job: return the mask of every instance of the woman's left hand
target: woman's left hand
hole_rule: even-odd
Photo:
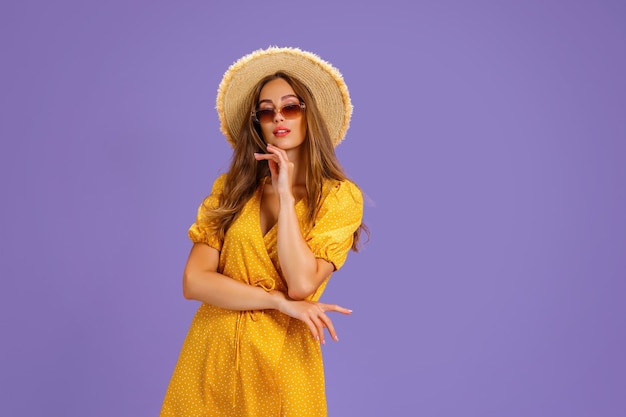
[[[337,341],[339,340],[331,319],[326,313],[329,312],[336,312],[347,315],[351,314],[353,311],[338,305],[305,300],[299,301],[289,299],[286,295],[279,291],[273,291],[272,293],[278,301],[277,308],[280,312],[305,323],[311,332],[314,338],[322,344],[325,344],[324,329],[327,329],[333,340]]]
[[[267,160],[271,175],[272,185],[275,191],[279,195],[292,195],[292,179],[294,167],[294,163],[289,160],[286,151],[268,143],[267,148],[268,153],[263,154],[258,152],[254,154],[256,160]]]

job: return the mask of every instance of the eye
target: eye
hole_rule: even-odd
[[[274,117],[274,109],[269,109],[265,108],[267,109],[260,109],[256,111],[256,117],[257,121],[263,123],[272,121]]]
[[[298,104],[289,104],[285,106],[281,109],[281,113],[284,117],[289,119],[298,117],[302,110],[301,106]]]

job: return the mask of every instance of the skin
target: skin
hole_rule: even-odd
[[[349,314],[353,311],[337,305],[303,300],[315,292],[319,286],[334,270],[333,265],[324,260],[315,258],[302,236],[294,204],[305,195],[305,168],[298,162],[302,160],[303,145],[306,137],[306,122],[304,114],[295,119],[286,119],[277,111],[272,122],[261,123],[261,129],[267,145],[267,153],[254,155],[255,159],[261,163],[268,161],[272,180],[264,186],[261,204],[261,228],[264,235],[275,223],[277,227],[277,248],[282,270],[288,287],[288,295],[278,291],[268,292],[261,288],[249,285],[218,273],[219,251],[205,244],[197,243],[193,245],[183,275],[183,292],[185,297],[230,310],[251,310],[274,309],[304,322],[316,340],[325,343],[324,328],[328,329],[330,336],[337,342],[338,338],[331,320],[326,313],[333,312]],[[284,79],[276,79],[267,83],[260,92],[258,108],[280,108],[287,104],[299,102],[291,86]],[[275,131],[283,128],[290,131],[286,134]]]

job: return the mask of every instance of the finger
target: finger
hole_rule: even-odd
[[[339,340],[337,335],[333,324],[331,319],[325,314],[322,313],[322,315],[320,315],[320,320],[322,320],[329,333],[333,340],[337,341]]]
[[[265,160],[269,163],[268,164],[272,177],[276,177],[277,176],[279,172],[278,167],[277,157],[276,156],[272,154],[254,153],[254,156],[257,161],[261,161]]]
[[[288,160],[287,154],[286,151],[274,145],[268,144],[267,148],[268,152],[272,153],[274,155],[280,160],[280,163],[287,162]]]
[[[320,340],[319,333],[317,328],[314,324],[312,320],[303,320],[306,325],[308,326],[310,331],[311,331],[312,335],[316,341],[319,341]]]
[[[268,162],[269,167],[272,178],[275,178],[279,173],[279,167],[277,163],[273,160],[271,158]]]
[[[276,154],[262,153],[254,153],[254,156],[256,160],[277,160],[277,157],[274,155]]]
[[[285,151],[283,149],[273,144],[267,144],[267,147],[266,147],[268,151],[273,153],[277,153],[277,154],[282,152],[283,154]]]
[[[281,161],[279,156],[276,154],[267,153],[269,154],[258,153],[254,153],[254,158],[258,161],[266,160],[268,163],[271,170],[273,174],[277,174],[280,172],[280,168],[281,164],[285,164],[285,162]],[[286,165],[281,165],[284,166]]]
[[[317,329],[317,330],[319,337],[319,341],[321,344],[325,344],[324,331],[324,327],[326,327],[323,320],[319,319],[321,318],[313,315],[312,320]],[[324,315],[324,312],[320,314]]]
[[[335,304],[331,304],[319,303],[320,307],[326,312],[336,312],[344,314],[351,314],[353,311],[344,307]]]

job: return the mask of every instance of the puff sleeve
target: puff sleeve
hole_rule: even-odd
[[[305,238],[306,242],[316,258],[320,258],[332,263],[337,271],[343,265],[353,244],[353,234],[361,224],[363,211],[363,198],[360,190],[354,183],[344,180],[333,185],[323,202],[312,228]]]
[[[208,209],[217,207],[220,197],[221,197],[226,175],[222,174],[215,181],[210,195],[204,199],[203,203],[199,207],[197,213],[196,220],[190,227],[188,231],[188,235],[191,241],[195,243],[204,243],[220,251],[223,243],[213,232],[208,229],[205,216]]]

